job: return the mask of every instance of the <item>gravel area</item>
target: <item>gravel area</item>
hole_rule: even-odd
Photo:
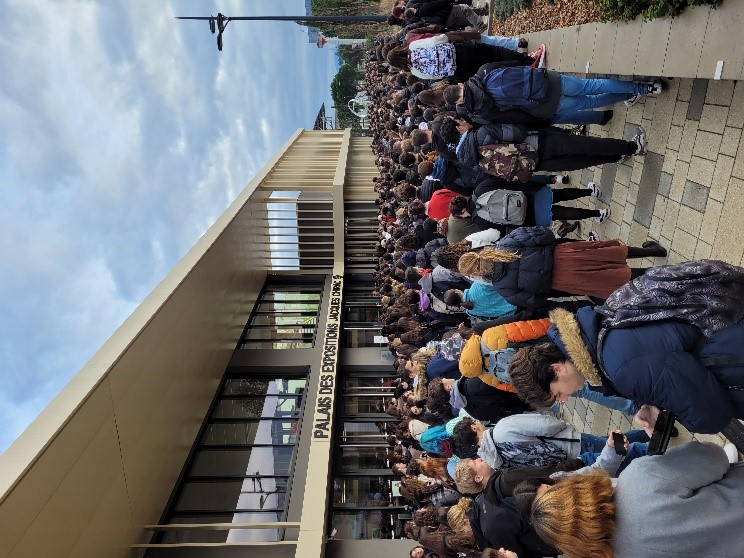
[[[570,26],[599,21],[599,16],[593,3],[585,0],[556,0],[551,4],[543,0],[533,0],[531,8],[517,12],[512,15],[503,22],[494,19],[491,24],[491,35],[518,36],[525,33],[534,32]],[[490,0],[495,4],[498,0]]]

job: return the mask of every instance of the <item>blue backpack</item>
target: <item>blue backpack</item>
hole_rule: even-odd
[[[488,92],[500,109],[527,107],[547,101],[550,91],[550,85],[546,68],[534,69],[527,66],[499,68],[488,73],[483,80]]]

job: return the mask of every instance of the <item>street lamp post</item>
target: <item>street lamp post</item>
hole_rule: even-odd
[[[222,51],[223,47],[222,36],[227,25],[231,21],[288,21],[301,22],[360,23],[379,23],[387,21],[388,16],[382,15],[338,16],[246,16],[226,17],[221,12],[216,16],[176,16],[176,19],[208,21],[210,30],[212,34],[217,33],[217,42],[218,50]]]

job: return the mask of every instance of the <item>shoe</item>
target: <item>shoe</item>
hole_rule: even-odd
[[[651,96],[657,96],[661,94],[663,90],[663,82],[660,80],[656,80],[646,84],[647,90],[646,95]]]
[[[725,452],[729,462],[731,464],[737,463],[739,460],[739,455],[738,450],[734,444],[728,441],[723,447],[724,452]]]
[[[599,198],[601,195],[601,188],[594,182],[589,182],[587,186],[587,188],[591,190],[591,197]]]
[[[543,68],[545,64],[546,49],[546,45],[544,43],[539,46],[537,50],[529,54],[529,55],[534,61],[531,67],[536,68]]]
[[[588,234],[588,240],[593,242],[601,240],[600,239],[598,233],[594,231],[590,231]]]
[[[609,217],[610,213],[610,209],[599,209],[600,215],[596,217],[594,217],[595,223],[596,221],[599,225],[606,221]]]
[[[553,175],[552,179],[552,183],[555,184],[568,184],[571,178],[567,175]]]
[[[562,238],[566,237],[569,234],[574,231],[579,227],[580,223],[579,221],[575,221],[572,223],[561,219],[561,224],[557,231],[557,235]]]
[[[526,49],[528,45],[528,40],[524,38],[519,38],[518,41],[517,47],[522,49]]]
[[[646,141],[646,135],[645,131],[642,127],[638,127],[637,133],[633,136],[634,137],[630,140],[636,143],[636,150],[634,154],[636,156],[642,156],[646,155],[647,151]]]
[[[635,94],[637,95],[634,95],[630,98],[624,101],[624,105],[627,107],[630,107],[637,103],[642,97],[643,96],[639,94]]]
[[[571,132],[573,135],[580,136],[586,136],[587,130],[587,129],[586,125],[581,124],[583,125],[578,125],[571,128]]]
[[[642,248],[647,249],[651,249],[656,250],[652,257],[667,257],[667,250],[656,241],[652,240],[648,240],[642,244]]]
[[[608,124],[613,117],[615,111],[611,110],[605,110],[604,113],[603,117],[599,124],[600,125],[604,125]]]

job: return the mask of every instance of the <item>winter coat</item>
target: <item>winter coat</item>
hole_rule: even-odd
[[[563,310],[554,310],[550,315],[554,325],[547,331],[551,339],[589,382],[592,387],[609,394],[622,396],[641,404],[647,403],[672,411],[689,431],[701,433],[718,433],[734,418],[744,418],[744,391],[732,388],[744,385],[744,320],[718,331],[707,339],[696,326],[677,321],[664,321],[609,330],[604,337],[601,348],[602,366],[598,366],[597,351],[602,317],[590,307],[580,309],[575,315]],[[702,359],[713,357],[734,359],[733,365],[708,366]]]
[[[459,361],[459,369],[461,374],[466,377],[476,377],[488,384],[499,389],[515,392],[513,386],[500,380],[485,369],[486,363],[481,349],[481,340],[490,350],[502,350],[513,344],[538,339],[546,335],[547,330],[551,322],[547,319],[514,322],[490,328],[483,333],[482,337],[476,334],[472,335],[463,348]]]
[[[471,507],[469,518],[476,544],[481,548],[498,548],[503,547],[517,553],[520,558],[535,558],[557,555],[556,551],[541,540],[530,525],[526,518],[523,518],[516,506],[513,498],[500,496],[498,488],[498,475],[493,475],[489,480],[484,491],[475,498]]]
[[[507,263],[496,262],[487,277],[495,288],[507,301],[516,306],[526,308],[539,308],[547,303],[552,290],[553,261],[555,237],[552,231],[545,227],[520,227],[507,235],[495,245],[505,250],[520,254],[520,259]]]
[[[486,229],[488,227],[478,225],[472,217],[465,217],[465,218],[450,216],[448,219],[447,235],[446,236],[448,244],[453,244],[463,240],[469,235]]]
[[[427,205],[426,212],[430,218],[439,220],[440,219],[448,218],[450,214],[449,206],[452,199],[460,195],[460,194],[446,188],[442,188],[434,192]]]
[[[670,449],[663,455],[641,457],[633,461],[620,475],[614,492],[617,526],[614,545],[614,558],[667,558],[671,556],[686,558],[709,556],[735,558],[744,557],[744,505],[744,463],[738,463],[730,466],[723,450],[715,445],[697,442],[692,442]]]
[[[469,415],[478,420],[495,423],[505,417],[530,410],[529,406],[520,399],[516,394],[492,387],[476,378],[460,378],[456,383],[456,389],[461,399],[465,403],[464,408]]]
[[[456,152],[458,161],[469,167],[477,167],[481,156],[478,148],[486,145],[520,143],[524,141],[527,136],[527,130],[524,126],[512,124],[486,124],[470,129],[463,138]]]
[[[473,302],[474,308],[467,310],[468,315],[484,319],[501,317],[513,314],[516,308],[491,286],[481,283],[475,283],[463,291],[463,300],[467,302]]]

